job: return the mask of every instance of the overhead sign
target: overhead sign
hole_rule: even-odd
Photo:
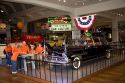
[[[87,15],[89,16],[84,16],[75,18],[74,20],[76,25],[78,29],[83,30],[89,30],[92,26],[94,22],[95,18],[95,15]]]
[[[71,31],[71,24],[52,24],[50,28],[49,26],[49,30],[56,31]]]
[[[64,17],[55,16],[57,17],[52,17],[48,18],[49,28],[49,30],[54,31],[71,31],[71,18],[67,16],[62,16]]]

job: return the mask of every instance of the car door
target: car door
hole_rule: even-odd
[[[96,52],[98,56],[102,55],[103,52],[104,54],[105,48],[104,50],[105,47],[102,42],[101,40],[100,42],[100,37],[96,37],[94,40],[96,44],[97,45],[95,45],[97,49],[96,48]]]
[[[88,41],[87,40],[86,50],[88,54],[89,55],[86,57],[91,58],[95,57],[97,49],[97,47],[95,47],[94,42],[92,39]]]

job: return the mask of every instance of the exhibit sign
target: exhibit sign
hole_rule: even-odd
[[[57,17],[49,17],[48,20],[49,26],[49,30],[54,31],[71,31],[71,26],[72,22],[70,17],[68,16],[61,16],[63,17],[59,16],[55,16]]]

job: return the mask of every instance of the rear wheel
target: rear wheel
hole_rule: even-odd
[[[73,60],[73,66],[76,70],[77,69],[80,67],[81,63],[80,58],[79,57],[75,57]]]

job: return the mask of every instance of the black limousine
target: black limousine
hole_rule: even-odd
[[[77,69],[79,68],[81,64],[81,60],[84,60],[82,61],[90,59],[97,57],[97,55],[101,54],[99,55],[102,56],[102,55],[106,57],[106,58],[110,58],[110,49],[111,49],[104,37],[98,33],[93,33],[91,36],[87,37],[85,36],[81,38],[83,39],[77,40],[73,40],[65,42],[64,45],[60,46],[54,47],[51,55],[46,56],[45,60],[48,62],[50,62],[54,65],[59,64],[66,64],[72,61],[73,62],[73,66],[76,70]]]

